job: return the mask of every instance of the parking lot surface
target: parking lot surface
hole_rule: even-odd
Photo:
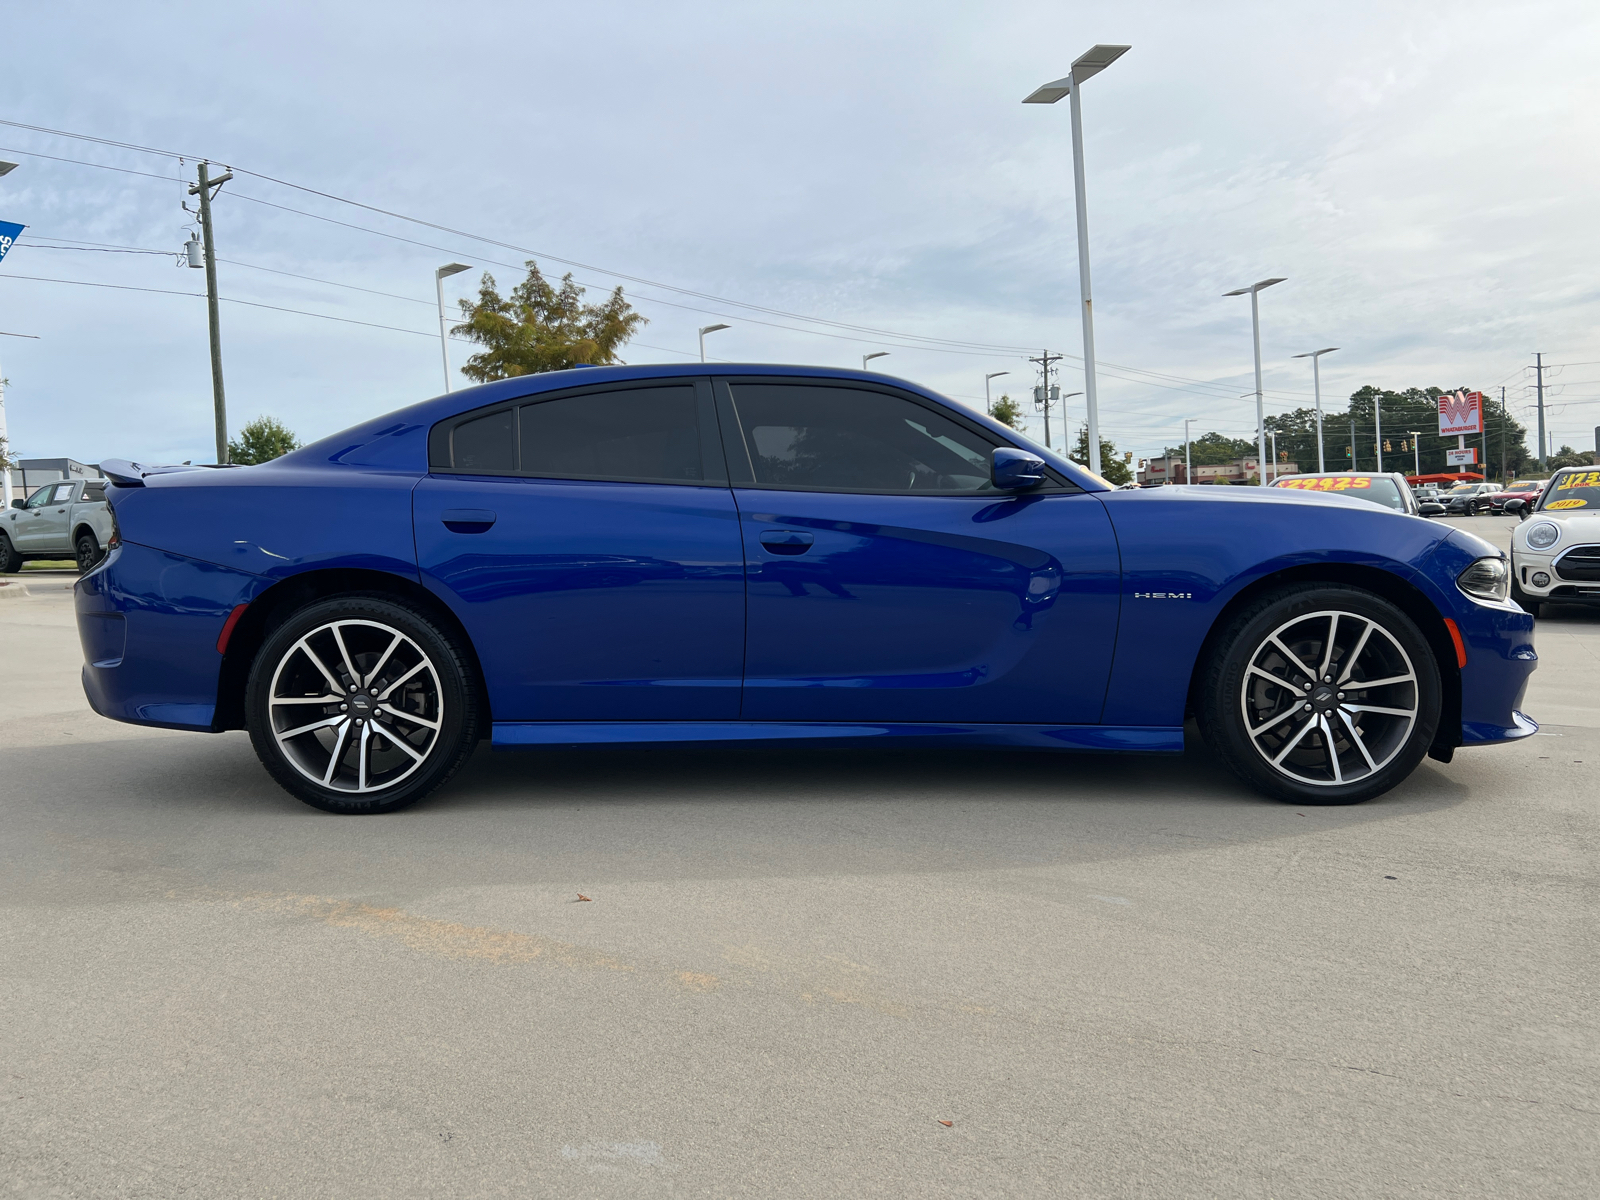
[[[1293,808],[1249,794],[1197,747],[1181,758],[1070,756],[991,751],[649,751],[478,753],[457,780],[413,810],[381,818],[336,818],[300,805],[269,782],[242,733],[208,736],[120,727],[87,710],[67,575],[34,575],[31,597],[0,603],[0,942],[0,1196],[234,1197],[723,1196],[1591,1196],[1600,1163],[1600,1056],[1596,1031],[1600,611],[1550,605],[1535,634],[1541,660],[1526,702],[1540,735],[1426,764],[1392,794],[1352,808]],[[1514,520],[1484,517],[1456,522],[1505,546]]]

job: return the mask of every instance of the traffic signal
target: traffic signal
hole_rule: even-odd
[[[1349,458],[1353,458],[1352,451],[1352,447],[1347,444],[1345,452],[1345,457]]]
[[[1383,449],[1387,452],[1392,452],[1392,449],[1390,440],[1386,439],[1383,444]]]

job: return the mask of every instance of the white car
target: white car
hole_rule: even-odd
[[[1512,598],[1536,618],[1545,601],[1600,604],[1600,468],[1567,468],[1555,474],[1531,510],[1520,500],[1509,501],[1507,511],[1515,511],[1521,520],[1512,537]]]

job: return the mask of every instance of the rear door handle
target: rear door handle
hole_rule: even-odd
[[[814,538],[811,533],[788,530],[765,530],[760,533],[759,539],[764,548],[772,553],[782,555],[797,555],[805,553],[813,546]]]
[[[481,509],[447,509],[442,512],[441,518],[446,527],[455,533],[473,534],[485,532],[497,521],[497,515],[493,510]]]

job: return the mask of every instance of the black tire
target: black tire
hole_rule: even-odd
[[[1514,580],[1511,587],[1511,599],[1537,620],[1539,618],[1543,602],[1534,599],[1525,593]]]
[[[1197,716],[1205,740],[1234,772],[1260,792],[1298,804],[1329,805],[1357,803],[1381,794],[1408,777],[1426,754],[1437,730],[1442,692],[1438,663],[1426,639],[1407,615],[1389,601],[1353,586],[1314,583],[1288,586],[1256,600],[1235,616],[1219,637],[1202,673]],[[1372,687],[1349,686],[1371,680]]]
[[[21,570],[24,560],[16,551],[9,538],[4,532],[0,532],[0,574],[8,574],[15,573]]]
[[[81,532],[75,543],[75,557],[80,574],[88,572],[101,561],[103,553],[94,535],[88,530]]]
[[[246,689],[246,721],[257,756],[280,786],[313,807],[339,814],[377,814],[405,808],[446,781],[464,762],[477,742],[482,707],[469,657],[456,638],[416,611],[381,596],[353,595],[326,599],[301,608],[271,632],[253,661]]]

